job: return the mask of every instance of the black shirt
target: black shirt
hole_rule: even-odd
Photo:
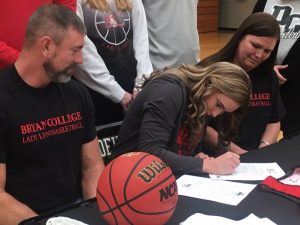
[[[163,160],[172,170],[175,176],[183,174],[196,174],[202,173],[202,168],[203,160],[198,158],[178,154],[179,147],[177,143],[177,139],[183,119],[185,115],[186,105],[186,89],[180,80],[170,76],[158,78],[150,81],[147,84],[133,102],[126,114],[125,118],[119,133],[116,145],[112,153],[113,158],[124,153],[134,151],[143,151],[157,156]]]
[[[25,204],[38,213],[44,212],[56,207],[76,200],[81,197],[81,150],[82,144],[92,141],[96,135],[94,124],[93,107],[91,100],[86,89],[76,82],[71,80],[67,83],[50,83],[46,88],[34,88],[26,84],[19,76],[13,65],[0,73],[0,163],[6,164],[6,183],[5,190],[19,201]]]

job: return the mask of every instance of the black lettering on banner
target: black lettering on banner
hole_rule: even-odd
[[[107,137],[99,139],[100,152],[102,157],[106,157],[111,155],[111,152],[116,142],[117,136],[110,136],[112,137]]]

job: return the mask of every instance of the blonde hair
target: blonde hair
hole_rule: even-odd
[[[219,130],[219,143],[225,146],[229,144],[231,138],[235,136],[242,117],[245,113],[249,103],[251,90],[251,82],[246,72],[238,66],[227,62],[217,62],[206,67],[202,67],[191,65],[183,65],[177,68],[166,68],[162,71],[153,73],[150,79],[155,79],[161,76],[170,76],[170,75],[178,77],[186,87],[188,96],[187,115],[183,125],[188,130],[188,140],[191,145],[196,145],[199,141],[198,139],[200,134],[204,132],[206,125],[207,106],[204,100],[206,96],[216,92],[219,92],[229,97],[240,105],[239,109],[231,113],[224,113],[223,115],[219,116],[220,120],[218,128]]]
[[[106,0],[86,0],[86,4],[87,2],[91,8],[102,11],[111,11],[111,9],[109,5]],[[118,10],[123,10],[121,11],[130,10],[132,9],[132,1],[130,0],[115,0],[115,3]]]

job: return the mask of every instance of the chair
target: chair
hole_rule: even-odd
[[[101,152],[101,154],[105,164],[108,164],[109,160],[110,162],[109,157],[111,156],[111,152],[116,142],[117,136],[121,126],[122,122],[123,121],[120,121],[112,123],[103,125],[101,125],[96,127],[97,136],[99,140],[99,144]]]

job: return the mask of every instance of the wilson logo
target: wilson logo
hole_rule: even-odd
[[[144,182],[149,183],[159,174],[163,172],[168,166],[165,163],[156,161],[157,160],[153,160],[152,163],[151,163],[142,169],[137,175],[137,177],[142,179]]]

